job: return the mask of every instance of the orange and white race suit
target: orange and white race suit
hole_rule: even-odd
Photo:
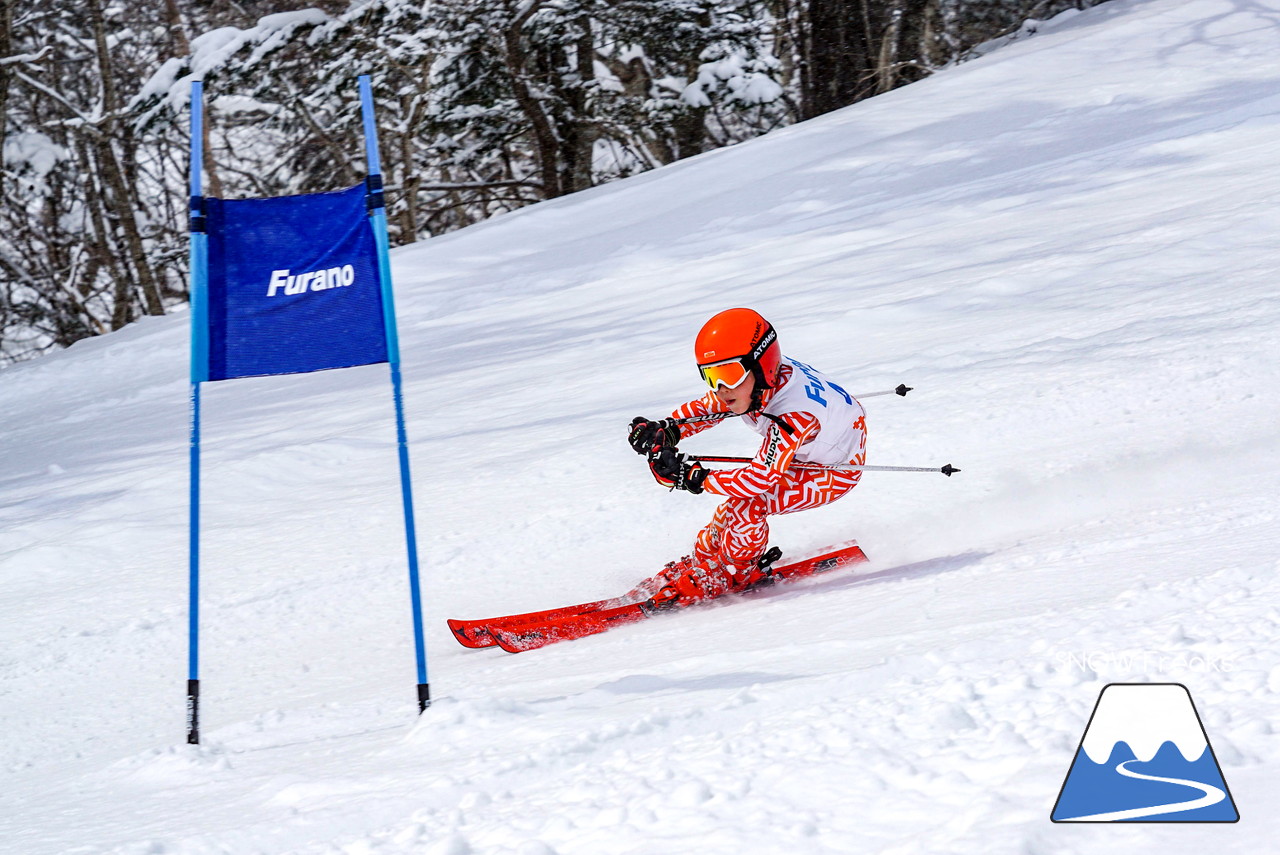
[[[766,517],[814,508],[840,499],[857,485],[862,472],[800,467],[794,463],[865,464],[866,416],[860,403],[824,374],[806,364],[784,357],[778,387],[763,394],[761,408],[741,419],[764,438],[753,460],[743,468],[713,472],[704,480],[703,491],[727,497],[695,540],[694,561],[703,568],[724,568],[741,579],[767,547],[769,529]],[[680,407],[671,414],[675,419],[729,412],[713,391]],[[713,421],[679,426],[683,439],[719,423]]]

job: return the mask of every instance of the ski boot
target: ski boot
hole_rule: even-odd
[[[757,560],[755,566],[751,568],[749,573],[736,590],[743,591],[753,590],[773,584],[776,580],[773,576],[772,571],[773,565],[778,562],[782,555],[782,550],[775,546],[767,549]]]
[[[693,564],[693,557],[688,555],[667,563],[662,570],[653,576],[639,583],[628,595],[628,600],[646,600],[654,596],[663,589],[671,585],[681,576],[689,571]]]
[[[690,560],[681,573],[672,575],[669,581],[653,594],[644,607],[647,612],[661,611],[689,605],[716,597],[730,590],[732,577],[718,563]]]

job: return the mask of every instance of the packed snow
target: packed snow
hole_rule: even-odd
[[[416,716],[412,631],[386,366],[206,385],[204,411],[203,745],[185,746],[188,317],[155,318],[0,373],[0,851],[15,853],[425,853],[431,855],[1266,852],[1280,839],[1280,661],[1280,498],[1280,254],[1280,0],[1112,0],[904,89],[753,141],[393,252],[421,549],[433,707]],[[690,344],[707,316],[738,304],[757,308],[777,326],[784,350],[862,392],[911,384],[911,396],[867,399],[870,464],[958,466],[962,474],[872,473],[840,503],[773,521],[772,541],[794,558],[857,537],[872,563],[728,604],[716,604],[517,656],[454,644],[444,619],[523,611],[618,594],[686,550],[716,501],[658,488],[623,437],[633,415],[657,416],[700,393]],[[1242,819],[1235,824],[1055,825],[1048,817],[1101,689],[1110,682],[1182,682],[1191,693]],[[756,435],[729,423],[691,440],[691,450],[750,454]]]

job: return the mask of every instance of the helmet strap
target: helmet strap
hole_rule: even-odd
[[[746,412],[753,413],[762,409],[764,405],[764,396],[767,390],[771,388],[765,380],[762,369],[758,362],[753,360],[751,366],[751,371],[754,381],[750,405]]]

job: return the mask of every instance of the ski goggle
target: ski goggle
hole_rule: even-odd
[[[728,360],[699,366],[700,373],[711,389],[716,390],[720,385],[728,389],[734,389],[741,385],[751,373],[739,357]]]

